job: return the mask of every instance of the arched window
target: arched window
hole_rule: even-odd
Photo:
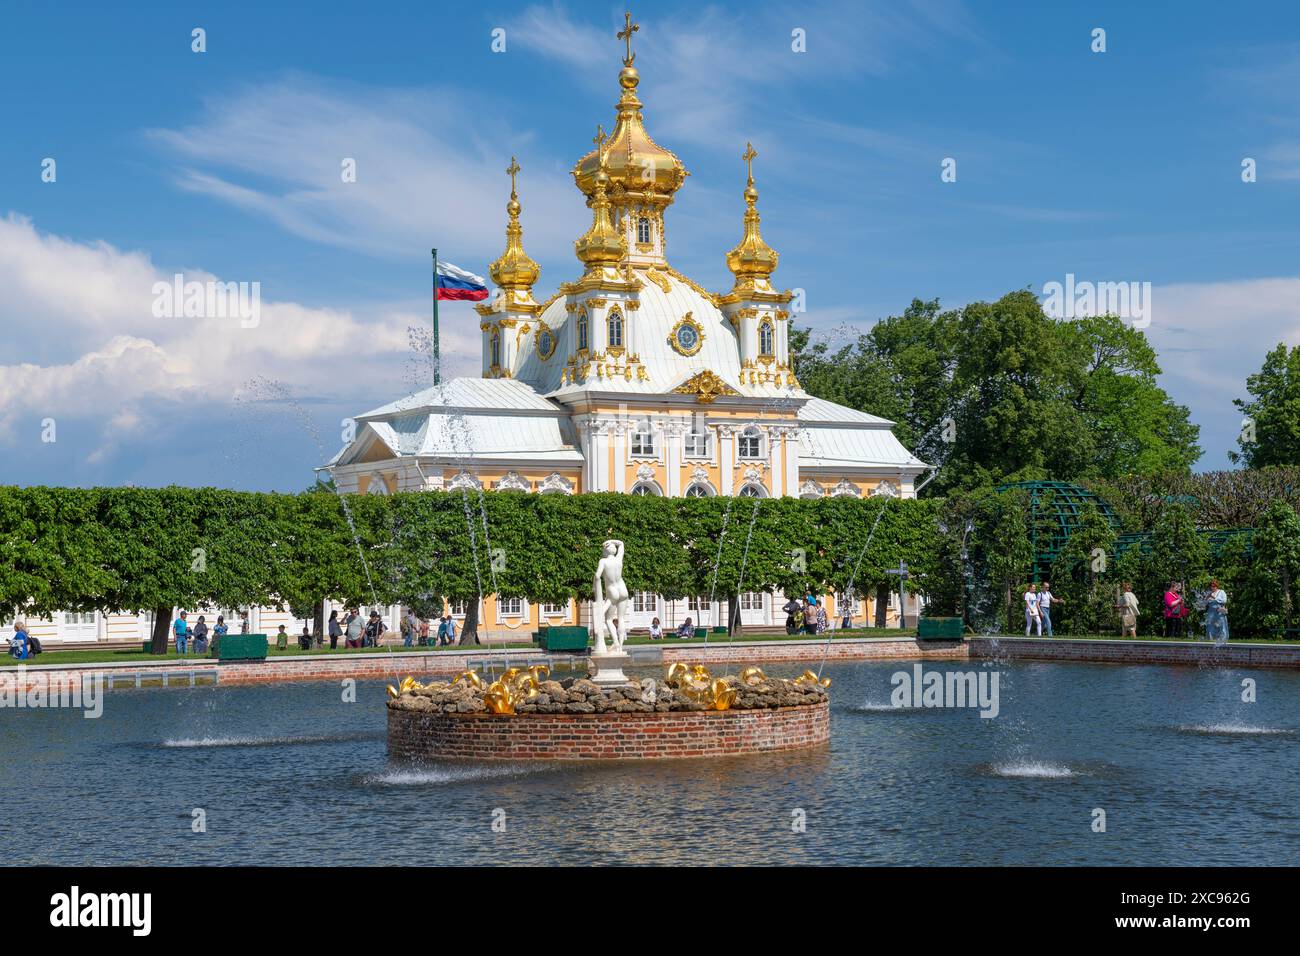
[[[763,356],[770,356],[774,355],[774,335],[772,325],[770,321],[764,320],[760,325],[758,330],[759,340],[759,353]]]
[[[588,318],[585,311],[580,311],[577,317],[577,337],[579,350],[585,350],[589,348],[588,322]]]
[[[739,435],[739,457],[743,459],[757,459],[762,457],[762,444],[761,433],[758,427],[753,424],[744,428]]]
[[[608,341],[607,346],[615,348],[621,348],[624,344],[624,330],[622,313],[616,308],[610,312],[608,319]]]
[[[702,497],[708,497],[712,496],[707,485],[697,482],[690,485],[686,490],[684,496],[693,498]]]
[[[761,486],[750,483],[743,486],[738,493],[738,497],[749,498],[762,498],[766,497],[765,491]]]
[[[638,218],[637,229],[637,243],[647,244],[651,242],[651,230],[649,218],[644,217]]]
[[[372,495],[386,495],[389,493],[387,485],[382,476],[376,476],[372,478],[367,487],[366,493]]]
[[[660,496],[660,491],[656,485],[651,482],[646,482],[642,481],[633,486],[630,493],[639,496]]]
[[[495,368],[499,368],[501,364],[500,339],[500,333],[498,329],[493,329],[491,336],[491,365]]]

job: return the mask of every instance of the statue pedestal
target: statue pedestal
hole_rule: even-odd
[[[622,667],[630,665],[631,659],[629,654],[617,652],[602,653],[591,653],[590,660],[596,665],[597,673],[589,679],[599,685],[616,685],[628,683],[629,679],[624,673]]]

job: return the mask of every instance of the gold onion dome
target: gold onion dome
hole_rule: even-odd
[[[748,168],[748,180],[744,195],[747,207],[744,219],[744,234],[740,243],[728,253],[726,258],[728,267],[737,279],[748,278],[767,278],[777,267],[779,254],[763,241],[760,230],[760,218],[756,208],[758,193],[755,187],[752,172],[752,160],[758,156],[751,143],[747,143],[747,148],[743,156]]]
[[[599,162],[594,180],[594,195],[591,202],[593,213],[593,224],[582,237],[575,241],[575,253],[580,260],[589,266],[616,264],[622,260],[627,250],[625,237],[612,225],[610,214],[610,202],[606,194],[610,179],[602,163]],[[599,128],[595,141],[597,145],[596,153],[603,158],[602,144],[606,141],[603,130]]]
[[[517,195],[515,178],[520,169],[514,156],[511,163],[506,171],[511,177],[511,193],[507,208],[509,219],[506,231],[507,239],[506,249],[489,267],[489,273],[492,279],[500,288],[510,290],[529,290],[541,274],[538,264],[527,255],[522,246],[522,230],[519,220],[521,208]]]
[[[607,187],[615,196],[617,203],[647,201],[668,205],[688,174],[681,160],[673,153],[655,143],[644,129],[640,102],[636,94],[640,76],[633,65],[636,56],[631,49],[631,35],[639,30],[639,25],[631,23],[630,14],[625,14],[625,29],[617,34],[627,45],[619,80],[622,92],[617,108],[616,124],[605,146],[603,159],[608,178]],[[572,170],[577,187],[590,198],[594,196],[602,159],[599,148],[584,155]]]

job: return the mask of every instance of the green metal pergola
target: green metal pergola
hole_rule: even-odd
[[[1032,572],[1034,582],[1050,578],[1052,565],[1078,524],[1080,516],[1087,505],[1092,505],[1117,532],[1121,524],[1106,501],[1090,491],[1072,483],[1052,480],[1036,480],[998,485],[996,491],[1021,490],[1027,492],[1030,503],[1030,524],[1031,542],[1035,557]],[[1045,518],[1050,530],[1044,533],[1040,530]]]

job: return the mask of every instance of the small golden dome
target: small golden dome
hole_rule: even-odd
[[[624,258],[627,250],[626,239],[613,225],[610,214],[611,204],[606,193],[610,178],[605,168],[603,145],[606,141],[603,129],[599,128],[595,141],[598,164],[593,178],[594,186],[594,195],[592,199],[593,221],[587,232],[575,242],[575,253],[580,260],[590,267],[599,265],[616,264]]]
[[[744,195],[747,207],[744,219],[744,235],[739,245],[729,252],[726,258],[728,267],[738,280],[745,278],[767,278],[777,267],[779,256],[762,238],[760,230],[760,218],[756,208],[758,195],[752,174],[752,160],[758,156],[751,143],[747,143],[747,148],[742,157],[748,165],[748,180]]]
[[[631,37],[640,27],[631,23],[630,14],[625,16],[626,28],[617,35],[628,44],[619,78],[622,94],[616,107],[618,111],[616,124],[606,144],[603,159],[609,179],[607,186],[615,195],[615,205],[623,206],[643,202],[654,202],[665,206],[671,203],[673,195],[689,174],[678,156],[654,142],[644,128],[641,110],[642,105],[635,94],[640,76],[633,65],[636,56],[631,49]],[[577,187],[590,199],[595,193],[597,172],[601,164],[601,158],[595,149],[581,158],[572,171]]]
[[[509,218],[506,232],[507,242],[505,251],[489,267],[489,273],[492,279],[500,288],[508,290],[529,290],[539,277],[540,271],[538,264],[527,255],[522,246],[522,230],[519,220],[521,208],[517,195],[515,178],[520,169],[514,156],[506,171],[511,177],[512,185],[510,199],[506,207]]]

